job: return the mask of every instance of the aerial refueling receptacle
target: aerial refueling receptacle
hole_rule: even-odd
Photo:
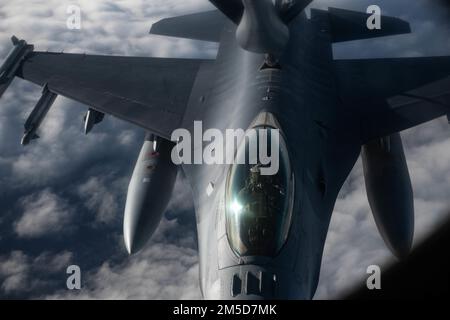
[[[171,161],[171,153],[174,143],[169,141],[147,133],[144,143],[142,147],[129,184],[126,202],[124,218],[124,240],[127,251],[132,254],[142,249],[153,234],[158,226],[170,200],[174,186],[177,174],[177,166]]]

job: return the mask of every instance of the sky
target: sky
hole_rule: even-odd
[[[59,96],[41,127],[39,141],[26,147],[20,145],[24,121],[39,97],[41,88],[17,78],[0,101],[0,298],[49,299],[199,299],[197,242],[192,202],[186,182],[179,176],[168,212],[152,239],[143,251],[131,257],[127,255],[122,236],[122,221],[128,183],[144,137],[143,130],[109,116],[86,137],[83,132],[82,120],[87,107]],[[212,9],[207,0],[64,1],[58,0],[9,1],[0,0],[0,57],[5,57],[11,47],[10,38],[13,34],[35,45],[35,49],[79,53],[166,57],[213,58],[218,47],[214,44],[148,35],[151,24],[163,18]],[[343,188],[337,201],[325,247],[319,285],[315,299],[332,299],[365,281],[367,267],[375,263],[383,268],[395,262],[378,233],[366,197],[361,163],[359,160]],[[448,11],[438,7],[438,2],[429,0],[391,0],[387,1],[363,0],[319,1],[312,6],[323,8],[329,6],[365,11],[370,4],[378,4],[384,14],[400,17],[411,22],[413,34],[335,45],[335,58],[404,57],[450,55],[450,29]],[[419,243],[450,215],[445,213],[450,204],[448,199],[450,176],[450,127],[443,117],[402,133],[415,196],[415,244]],[[79,265],[82,272],[82,290],[69,292],[66,287],[66,267],[73,264]],[[81,8],[81,30],[70,30],[66,28],[67,7],[74,4]]]

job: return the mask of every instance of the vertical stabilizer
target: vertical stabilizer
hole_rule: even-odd
[[[271,0],[276,8],[280,18],[286,23],[288,23],[301,13],[313,0]],[[215,6],[232,21],[238,25],[241,21],[242,17],[244,13],[244,5],[242,0],[209,0]],[[262,0],[255,0],[260,1]]]

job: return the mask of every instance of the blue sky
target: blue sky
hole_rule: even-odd
[[[39,141],[25,148],[20,145],[24,121],[39,97],[41,89],[18,78],[0,101],[0,236],[0,298],[18,298],[199,299],[197,243],[192,205],[187,184],[179,177],[169,211],[170,220],[164,219],[151,241],[140,254],[128,258],[122,239],[122,222],[127,186],[145,134],[142,130],[109,116],[86,137],[83,132],[82,119],[87,107],[59,96],[41,129]],[[12,1],[0,0],[0,57],[5,57],[11,46],[9,38],[14,34],[34,44],[37,50],[100,54],[171,57],[213,57],[216,49],[214,44],[148,35],[151,24],[163,18],[212,8],[206,0],[176,1],[172,0],[96,1]],[[377,232],[366,198],[361,163],[357,162],[337,201],[325,249],[320,282],[316,297],[322,299],[332,298],[364,280],[367,266],[373,264],[388,265],[394,261]],[[369,4],[378,4],[386,14],[400,17],[411,22],[414,34],[342,44],[335,47],[335,57],[342,58],[397,57],[435,55],[450,55],[450,30],[448,12],[439,9],[434,1],[418,0],[413,2],[405,0],[375,1],[314,1],[316,7],[332,6],[365,11]],[[448,199],[450,175],[450,128],[445,119],[439,119],[402,133],[415,194],[416,220],[416,244],[447,216],[444,211],[450,204]],[[75,292],[67,291],[65,268],[71,264],[80,265],[82,272],[82,291]],[[82,30],[66,29],[66,9],[69,4],[78,4],[82,11]]]

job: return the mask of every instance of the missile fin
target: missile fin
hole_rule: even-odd
[[[13,44],[14,45],[18,44],[20,40],[14,35],[11,37],[11,40]]]

